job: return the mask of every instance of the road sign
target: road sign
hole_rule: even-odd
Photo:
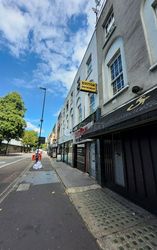
[[[39,137],[39,140],[40,144],[45,144],[45,137]]]

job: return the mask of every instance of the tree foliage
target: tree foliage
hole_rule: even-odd
[[[29,148],[36,147],[38,143],[38,133],[36,131],[32,130],[25,130],[22,140],[24,145],[28,146],[27,147],[27,150],[29,145],[31,147]]]
[[[26,110],[24,104],[24,103],[20,95],[16,92],[12,92],[3,97],[0,97],[0,142],[5,139],[6,140],[9,142],[12,139],[18,139],[22,137],[24,130],[26,126],[26,123],[24,119],[24,115]]]
[[[47,148],[47,144],[45,143],[46,144],[41,144],[40,148],[41,146],[41,149],[46,150]]]

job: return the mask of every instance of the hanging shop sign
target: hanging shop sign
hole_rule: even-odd
[[[81,137],[91,126],[92,128],[93,122],[92,120],[91,122],[90,122],[84,126],[80,128],[76,131],[75,130],[74,135],[75,139],[77,139]]]
[[[94,82],[93,82],[82,80],[81,82],[80,80],[79,89],[81,91],[92,93],[95,93],[96,95],[97,91],[97,84]]]

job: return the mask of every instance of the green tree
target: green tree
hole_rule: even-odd
[[[47,144],[45,143],[46,144],[41,144],[40,148],[41,146],[41,150],[42,149],[46,151],[47,149]]]
[[[22,137],[24,130],[26,126],[26,123],[24,119],[24,115],[26,110],[24,104],[24,103],[20,95],[16,92],[12,92],[3,97],[0,97],[0,146],[3,139],[7,140],[8,142],[12,139],[18,139]]]
[[[31,150],[32,147],[36,147],[38,143],[38,133],[36,131],[32,130],[25,130],[22,140],[24,145],[27,147],[27,153],[30,149]]]

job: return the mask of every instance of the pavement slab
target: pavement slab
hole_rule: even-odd
[[[135,249],[140,250],[149,249],[147,250],[157,249],[157,220],[156,216],[128,201],[122,197],[107,189],[102,189],[99,188],[82,191],[78,192],[78,188],[75,193],[69,193],[70,198],[73,203],[83,219],[89,229],[96,238],[99,245],[102,249],[113,250],[125,250],[129,249],[131,250]]]
[[[95,184],[92,185],[79,187],[75,187],[67,188],[66,191],[67,194],[78,193],[90,190],[94,190],[102,187],[99,186],[101,185]]]
[[[89,181],[90,176],[85,175],[72,167],[70,172],[70,167],[63,163],[59,162],[59,163],[52,161],[54,164],[52,163],[57,173],[64,184],[66,188],[66,192],[69,196],[72,202],[75,206],[88,228],[96,239],[101,249],[106,250],[157,250],[157,216],[154,215],[131,202],[114,192],[106,188],[102,188],[98,185]],[[74,178],[77,182],[77,185],[69,181]]]
[[[74,187],[78,187],[89,186],[98,183],[95,180],[95,179],[90,178],[88,174],[81,171],[75,168],[73,168],[64,163],[60,162],[56,162],[55,160],[51,160],[53,167],[56,171],[57,173],[60,177],[63,183],[67,188]]]
[[[123,231],[113,234],[109,236],[100,238],[99,241],[99,245],[103,248],[101,249],[116,250],[153,250],[157,249],[157,220],[150,220],[148,224],[146,223],[142,223]]]

